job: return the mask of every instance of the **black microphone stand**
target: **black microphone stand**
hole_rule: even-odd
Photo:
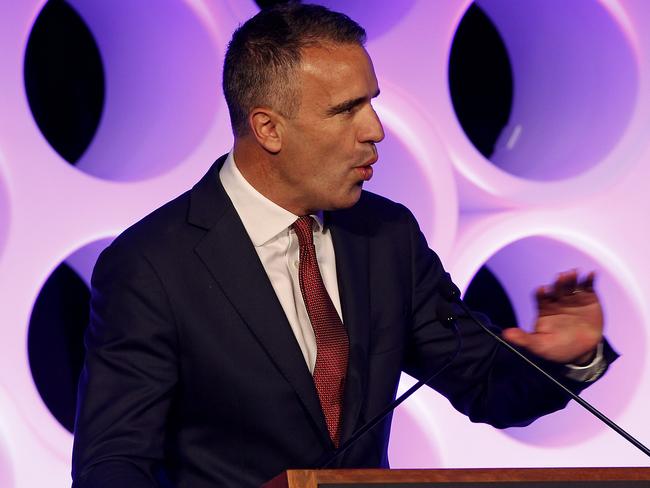
[[[448,287],[443,293],[448,300],[453,301],[459,305],[471,320],[503,346],[539,372],[541,374],[560,388],[574,400],[608,426],[640,450],[645,454],[650,457],[650,450],[643,444],[607,417],[585,400],[573,392],[547,372],[536,364],[514,347],[491,330],[475,317],[473,313],[461,299],[459,289],[449,280],[447,280]]]
[[[644,453],[650,457],[650,450],[643,444],[578,395],[573,392],[547,372],[483,324],[473,313],[461,299],[460,291],[447,276],[443,281],[439,289],[440,293],[445,300],[458,304],[468,317],[483,330],[501,345],[517,356],[561,389],[584,408]],[[399,397],[388,405],[378,414],[360,428],[345,442],[321,463],[316,463],[319,468],[326,468],[353,445],[356,441],[380,422],[393,410],[424,385],[432,380],[449,366],[457,356],[462,346],[462,339],[457,327],[453,313],[448,303],[440,302],[439,307],[439,313],[443,317],[442,322],[452,326],[457,339],[457,347],[453,355],[436,371],[426,378],[419,381]]]
[[[425,384],[431,381],[448,367],[455,359],[458,355],[462,347],[462,338],[456,324],[455,318],[450,306],[447,302],[439,304],[438,313],[442,317],[441,322],[447,326],[452,327],[457,340],[457,346],[453,353],[445,363],[428,377],[422,380],[420,380],[387,406],[367,423],[353,433],[353,435],[322,462],[317,463],[318,469],[322,469],[328,467],[331,463],[345,452],[361,437],[377,425],[391,412]]]

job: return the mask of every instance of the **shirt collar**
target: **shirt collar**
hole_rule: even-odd
[[[285,232],[297,220],[297,216],[268,199],[256,190],[243,176],[237,167],[232,149],[228,155],[219,173],[220,180],[228,196],[231,200],[255,248],[262,246],[279,234]],[[324,232],[323,211],[312,215],[316,223],[315,232]]]

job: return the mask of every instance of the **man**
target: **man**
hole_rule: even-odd
[[[364,30],[346,17],[321,7],[292,5],[261,12],[235,32],[224,63],[224,88],[235,136],[233,152],[219,159],[195,188],[161,208],[125,232],[100,257],[93,276],[91,321],[87,334],[87,359],[81,379],[73,459],[74,487],[152,487],[164,482],[180,487],[255,487],[286,469],[313,466],[393,400],[402,370],[422,379],[446,361],[457,345],[453,333],[440,323],[441,285],[446,275],[437,257],[428,247],[411,213],[402,206],[361,190],[364,181],[370,179],[384,132],[371,102],[380,92],[370,59],[363,47]],[[464,347],[450,367],[430,384],[473,420],[501,427],[526,424],[541,415],[562,408],[568,401],[545,379],[523,365],[462,316],[458,320]],[[588,384],[565,375],[565,364],[594,362],[588,370],[593,380],[616,355],[607,347],[602,351],[602,314],[589,277],[580,284],[574,271],[538,292],[540,317],[533,335],[514,328],[503,335],[528,350],[577,392]],[[334,462],[341,467],[386,467],[389,417]]]

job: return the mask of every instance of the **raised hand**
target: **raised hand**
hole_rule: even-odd
[[[590,272],[581,282],[576,270],[560,273],[552,285],[540,287],[536,292],[536,298],[538,309],[538,316],[533,333],[528,333],[518,328],[504,329],[503,338],[515,345],[525,348],[534,354],[548,360],[560,363],[587,364],[593,357],[603,335],[603,317],[601,305],[593,287],[595,274]]]

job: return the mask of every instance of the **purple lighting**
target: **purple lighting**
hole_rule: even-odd
[[[463,290],[485,263],[502,282],[522,325],[531,324],[533,289],[566,268],[595,269],[599,274],[598,289],[605,305],[608,337],[623,356],[585,396],[646,444],[650,443],[650,425],[647,414],[650,391],[650,257],[648,253],[650,194],[650,3],[633,0],[478,0],[503,38],[513,68],[514,100],[510,121],[490,162],[477,151],[459,124],[448,91],[449,52],[458,26],[471,0],[384,2],[328,0],[325,4],[349,14],[368,28],[368,45],[383,93],[374,103],[388,136],[378,147],[380,158],[368,188],[407,204],[416,215],[427,238]],[[233,140],[219,82],[225,46],[234,28],[257,10],[253,0],[69,0],[93,34],[103,61],[106,85],[105,107],[96,135],[76,168],[56,155],[34,122],[26,99],[23,76],[25,46],[44,0],[0,1],[0,335],[0,487],[69,487],[72,437],[50,413],[33,382],[27,352],[27,332],[33,305],[50,273],[64,260],[87,282],[98,253],[112,237],[156,207],[191,187],[218,156],[229,150]],[[394,467],[645,466],[648,460],[574,406],[525,428],[502,431],[471,423],[436,392],[422,390],[396,412],[390,453]],[[400,390],[414,382],[405,375]]]
[[[523,178],[544,181],[560,180],[576,176],[601,163],[619,142],[632,116],[638,91],[638,70],[632,46],[616,21],[600,3],[588,1],[535,0],[520,2],[493,0],[479,0],[478,4],[493,21],[506,43],[513,71],[515,89],[512,112],[508,126],[504,130],[491,161],[504,171]]]
[[[643,328],[643,318],[638,305],[629,295],[627,284],[616,268],[611,268],[611,263],[598,250],[587,247],[581,250],[565,242],[545,237],[532,236],[517,240],[501,249],[486,262],[489,267],[505,287],[512,302],[521,327],[529,330],[534,320],[533,300],[530,291],[551,279],[554,270],[577,268],[583,270],[599,270],[597,286],[605,307],[608,338],[617,350],[625,351],[625,355],[602,381],[602,387],[584,392],[588,400],[613,417],[617,415],[634,396],[639,385],[642,370],[638,366],[638,358],[647,357],[647,351],[642,339],[646,334]],[[546,446],[575,445],[591,438],[607,428],[573,403],[570,408],[551,416],[536,421],[532,426],[522,429],[511,429],[507,432],[515,438],[529,443]],[[617,327],[624,322],[626,327]],[[575,243],[575,238],[567,241]],[[615,390],[617,395],[610,394]]]
[[[106,99],[103,117],[94,140],[76,167],[81,170],[102,178],[119,181],[140,180],[161,174],[181,162],[202,141],[221,106],[218,100],[220,84],[223,46],[218,46],[193,11],[182,2],[164,0],[155,3],[124,1],[82,1],[70,0],[71,5],[76,8],[93,33],[98,44],[106,73]],[[161,15],[154,14],[152,10],[165,12]]]
[[[0,254],[2,253],[4,245],[8,237],[10,230],[10,218],[9,195],[7,194],[7,190],[4,183],[5,178],[3,178],[3,160],[1,152],[0,155]]]
[[[358,1],[352,2],[345,0],[325,0],[320,2],[314,2],[325,6],[333,10],[343,12],[353,19],[360,23],[365,29],[370,40],[385,34],[402,21],[412,8],[416,1],[414,0],[404,0],[392,2],[384,2],[380,8],[369,8],[367,3]]]

